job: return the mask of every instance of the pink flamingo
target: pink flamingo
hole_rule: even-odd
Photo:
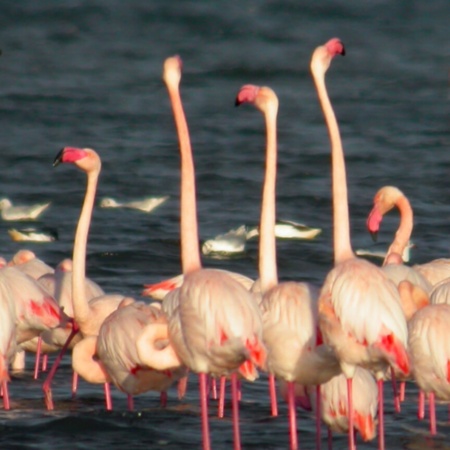
[[[16,312],[13,295],[9,286],[4,277],[0,273],[0,385],[2,390],[4,409],[9,411],[10,407],[10,404],[8,388],[8,383],[10,380],[8,370],[9,364],[12,362],[16,352]]]
[[[414,377],[422,392],[428,394],[430,413],[430,430],[432,435],[436,434],[435,397],[446,401],[450,401],[450,304],[443,303],[429,305],[417,311],[408,323],[409,334],[408,342]]]
[[[40,277],[45,274],[54,272],[54,269],[36,256],[35,253],[30,250],[22,249],[15,254],[12,259],[8,264],[8,266],[13,266],[37,280]]]
[[[73,251],[72,292],[73,311],[76,327],[66,342],[47,377],[43,387],[46,397],[47,409],[53,409],[53,402],[51,396],[50,384],[59,362],[78,329],[83,339],[74,346],[72,356],[73,367],[76,372],[80,365],[77,362],[77,358],[87,358],[91,357],[89,345],[91,341],[83,343],[84,338],[97,336],[101,325],[108,315],[117,309],[124,296],[119,294],[106,294],[87,300],[86,295],[86,251],[88,235],[94,204],[98,180],[101,169],[101,161],[99,155],[92,149],[84,148],[64,147],[54,159],[54,166],[63,163],[70,163],[86,173],[87,179],[87,185],[83,204],[77,226]],[[107,409],[110,409],[111,401],[108,386],[104,385],[107,399]]]
[[[265,359],[265,350],[262,340],[262,325],[260,312],[250,293],[240,284],[228,274],[212,269],[203,269],[201,264],[198,235],[194,166],[188,129],[180,96],[179,87],[181,76],[181,59],[176,56],[165,59],[163,76],[170,98],[179,139],[181,162],[181,257],[184,280],[182,285],[168,294],[169,302],[178,304],[169,317],[169,334],[171,342],[180,358],[189,369],[199,374],[202,420],[203,450],[210,449],[207,398],[207,373],[216,376],[231,375],[232,383],[233,405],[234,448],[240,448],[240,441],[237,392],[237,370],[247,379],[254,379],[257,375],[255,366],[262,366]]]
[[[306,385],[319,385],[340,372],[338,361],[329,347],[323,345],[317,346],[317,290],[306,283],[290,282],[278,283],[276,259],[276,243],[275,232],[276,202],[275,198],[276,186],[277,148],[276,124],[278,107],[278,98],[271,88],[246,85],[240,89],[236,99],[236,106],[245,102],[253,103],[264,115],[266,124],[266,162],[260,223],[259,260],[259,279],[262,298],[260,307],[263,312],[263,338],[268,350],[267,365],[268,370],[277,377],[287,381],[290,431],[290,449],[298,449],[295,401],[295,383]]]
[[[99,331],[97,342],[96,353],[102,366],[115,386],[128,395],[129,403],[129,409],[132,409],[132,396],[151,390],[155,390],[164,394],[172,383],[185,375],[185,370],[168,340],[168,330],[166,316],[161,312],[160,304],[149,305],[142,302],[137,302],[130,298],[125,298],[118,309],[105,319]]]
[[[324,341],[332,346],[339,359],[342,370],[347,379],[348,389],[349,435],[349,448],[354,450],[353,421],[352,380],[358,365],[375,371],[379,390],[379,447],[384,449],[382,377],[386,367],[391,364],[406,374],[409,373],[409,360],[406,352],[407,330],[406,321],[400,305],[399,293],[394,284],[387,277],[380,268],[363,259],[356,258],[351,247],[345,162],[338,125],[325,85],[325,74],[335,54],[344,54],[344,47],[339,39],[334,38],[315,49],[311,62],[311,70],[328,129],[331,142],[334,246],[334,266],[325,279],[319,299],[319,322]]]

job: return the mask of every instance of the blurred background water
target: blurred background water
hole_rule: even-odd
[[[335,59],[326,80],[340,125],[346,157],[353,247],[373,247],[364,223],[376,190],[386,184],[396,185],[410,197],[415,213],[413,264],[448,255],[448,224],[450,219],[449,172],[449,50],[448,27],[450,4],[447,0],[424,1],[410,0],[360,2],[355,0],[296,1],[268,0],[227,1],[103,0],[20,0],[3,0],[0,9],[0,195],[20,204],[52,201],[50,208],[35,225],[57,228],[59,240],[48,244],[11,242],[6,230],[25,225],[0,222],[0,254],[9,259],[19,248],[28,248],[52,266],[71,255],[74,230],[85,188],[84,174],[65,168],[52,169],[52,160],[60,148],[67,145],[96,148],[104,163],[97,198],[109,196],[126,201],[153,195],[169,195],[169,200],[149,215],[136,210],[95,209],[88,247],[88,274],[106,290],[139,297],[144,283],[155,282],[180,272],[179,237],[179,159],[176,136],[167,93],[160,77],[164,58],[178,53],[184,61],[182,95],[190,128],[196,166],[199,226],[201,241],[243,224],[256,225],[259,219],[264,150],[264,125],[261,115],[251,107],[234,108],[234,99],[242,84],[269,85],[280,99],[277,216],[324,229],[314,241],[278,241],[279,279],[307,280],[320,285],[332,263],[329,140],[309,71],[309,62],[313,49],[336,35],[346,44],[347,56]],[[114,413],[105,412],[100,387],[81,384],[77,400],[70,400],[70,361],[66,361],[55,383],[56,412],[45,412],[39,382],[32,381],[30,371],[15,376],[11,385],[12,411],[0,411],[2,448],[102,449],[135,448],[198,448],[201,441],[195,380],[191,383],[187,398],[181,403],[171,391],[167,410],[159,408],[156,393],[136,397],[136,412],[127,413],[124,395],[114,392]],[[287,448],[286,410],[281,404],[281,418],[270,419],[265,376],[245,388],[242,409],[242,440],[244,448]],[[439,412],[439,436],[427,439],[427,424],[416,421],[415,387],[410,383],[403,413],[394,416],[391,398],[387,401],[386,440],[389,448],[449,448],[450,430],[446,407]],[[253,240],[239,259],[203,259],[206,266],[225,268],[257,278],[257,240]],[[231,447],[231,423],[227,419],[211,423],[214,449]],[[299,438],[302,448],[314,447],[314,425],[308,413],[299,413]],[[376,249],[388,247],[399,220],[394,212],[385,219]],[[346,437],[335,438],[336,448],[345,448]],[[377,448],[375,443],[359,443],[359,448]]]

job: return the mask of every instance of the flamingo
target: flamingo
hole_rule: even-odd
[[[54,269],[36,256],[36,254],[30,250],[26,249],[23,249],[18,251],[8,263],[7,266],[13,266],[30,276],[36,280],[42,276],[48,273],[54,273]]]
[[[448,402],[450,397],[450,305],[446,303],[429,305],[417,311],[408,323],[409,334],[408,342],[414,378],[421,391],[429,395],[430,411],[430,430],[432,435],[436,434],[435,397]]]
[[[151,390],[156,390],[164,394],[172,383],[185,375],[185,370],[174,350],[168,341],[168,334],[167,321],[159,303],[149,305],[142,302],[137,302],[130,298],[125,298],[116,310],[107,317],[100,328],[96,348],[96,354],[102,367],[115,386],[128,395],[129,403],[129,409],[132,409],[132,396]],[[90,364],[96,364],[92,358]]]
[[[349,423],[349,448],[354,450],[353,422],[352,379],[358,365],[375,371],[379,390],[379,447],[384,449],[382,377],[384,369],[389,365],[399,368],[404,374],[409,374],[409,360],[406,352],[407,340],[407,329],[406,320],[400,305],[399,293],[395,285],[380,268],[367,261],[356,257],[351,247],[345,163],[338,125],[325,85],[325,75],[334,56],[345,53],[344,46],[339,39],[333,38],[324,45],[317,47],[313,53],[311,63],[311,70],[327,126],[331,142],[334,251],[334,267],[326,276],[319,298],[319,323],[324,341],[333,347],[347,380]]]
[[[16,353],[16,312],[13,295],[7,280],[0,273],[0,384],[3,394],[3,402],[5,410],[10,410],[10,405],[8,387],[9,378],[8,367],[13,360]]]
[[[192,371],[199,374],[202,421],[203,449],[210,450],[207,397],[207,374],[214,376],[232,375],[233,413],[234,447],[240,449],[240,441],[237,393],[237,370],[246,378],[252,380],[258,375],[254,366],[263,366],[265,358],[265,350],[262,340],[262,325],[260,312],[250,293],[230,275],[222,271],[202,268],[199,249],[194,166],[188,129],[180,96],[179,87],[181,76],[181,59],[177,56],[167,58],[164,63],[163,78],[169,93],[179,140],[181,163],[181,227],[181,258],[184,280],[182,285],[168,294],[166,298],[169,303],[177,305],[169,317],[169,338],[182,362]]]
[[[410,240],[413,227],[413,210],[407,198],[397,187],[391,186],[383,186],[376,194],[373,201],[374,205],[367,219],[367,226],[370,233],[375,237],[379,231],[380,224],[384,215],[396,206],[400,212],[401,221],[394,239],[387,252],[382,269],[397,286],[400,294],[402,308],[408,321],[418,309],[425,306],[429,303],[429,297],[432,287],[426,278],[411,267],[404,265],[402,256]]]
[[[276,125],[278,106],[278,99],[274,91],[268,87],[260,87],[252,85],[245,85],[240,90],[236,99],[236,106],[245,102],[253,103],[264,115],[266,124],[266,162],[260,222],[259,258],[260,288],[262,296],[260,307],[263,312],[263,338],[268,350],[267,365],[268,370],[277,377],[287,381],[288,387],[289,420],[290,428],[290,449],[298,449],[294,387],[295,383],[306,385],[318,385],[328,380],[340,371],[338,363],[330,348],[323,345],[317,347],[317,289],[307,283],[291,282],[278,283],[276,259],[276,245],[275,228],[276,206],[275,196],[276,188],[277,146]]]
[[[87,185],[83,204],[77,226],[73,251],[72,292],[73,311],[76,329],[69,337],[59,356],[55,362],[43,386],[48,410],[54,408],[51,396],[50,384],[60,360],[76,331],[79,331],[83,339],[73,347],[72,362],[75,372],[78,367],[77,358],[90,358],[90,342],[82,343],[85,338],[97,336],[101,325],[108,315],[117,309],[124,296],[119,294],[106,294],[87,300],[85,291],[86,275],[86,251],[89,228],[93,209],[98,179],[101,169],[101,160],[96,150],[85,148],[64,147],[55,157],[54,166],[63,163],[72,164],[87,174]],[[107,384],[105,386],[107,401],[107,408],[110,409],[110,398]],[[86,354],[82,353],[86,350]]]

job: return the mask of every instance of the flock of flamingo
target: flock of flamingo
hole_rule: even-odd
[[[278,282],[275,238],[278,97],[271,88],[245,84],[238,92],[235,104],[251,103],[264,115],[266,134],[265,167],[259,235],[259,279],[255,281],[239,273],[202,267],[199,247],[194,163],[188,127],[180,95],[182,61],[177,55],[164,61],[163,78],[167,88],[177,131],[181,160],[180,221],[182,274],[146,290],[163,298],[162,302],[148,303],[118,294],[107,294],[94,282],[86,277],[86,249],[101,163],[99,155],[93,149],[66,147],[55,157],[54,164],[71,164],[85,173],[87,178],[86,192],[76,230],[72,259],[63,260],[54,270],[26,250],[19,251],[9,263],[1,260],[0,281],[0,378],[4,409],[10,409],[8,387],[10,366],[19,370],[24,364],[23,351],[36,352],[35,378],[40,370],[39,355],[59,351],[43,385],[45,403],[48,409],[54,409],[51,386],[53,377],[65,352],[71,351],[74,392],[78,377],[104,386],[107,410],[112,408],[110,383],[127,395],[129,410],[133,409],[133,397],[149,390],[161,391],[161,402],[166,403],[166,390],[177,381],[180,397],[186,392],[188,371],[199,375],[202,445],[204,450],[211,449],[208,410],[211,398],[218,398],[219,416],[223,418],[226,381],[231,380],[232,417],[234,450],[241,448],[239,410],[241,382],[255,380],[260,370],[268,373],[268,408],[273,416],[278,416],[277,393],[287,401],[289,437],[285,440],[290,449],[299,449],[296,407],[315,410],[316,448],[321,446],[321,420],[333,431],[348,432],[348,449],[356,449],[356,431],[365,440],[372,440],[378,433],[379,448],[384,449],[383,387],[386,380],[391,380],[396,410],[400,411],[406,379],[417,383],[420,393],[419,415],[423,418],[425,399],[430,401],[430,434],[436,434],[435,399],[450,401],[450,259],[441,259],[410,267],[403,264],[402,255],[412,234],[413,214],[410,203],[400,190],[392,186],[382,187],[375,196],[367,227],[372,234],[378,232],[384,215],[396,206],[400,213],[400,225],[381,268],[356,256],[351,247],[345,162],[338,124],[326,89],[325,75],[334,57],[346,54],[342,41],[334,38],[314,50],[310,67],[330,138],[332,161],[333,234],[334,265],[320,289],[306,282]]]

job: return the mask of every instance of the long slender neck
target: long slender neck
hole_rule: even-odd
[[[334,261],[335,265],[344,261],[355,257],[351,247],[347,187],[345,161],[338,125],[327,91],[325,84],[325,78],[324,74],[318,75],[314,74],[314,78],[320,102],[325,118],[331,143],[332,169],[332,186],[333,208],[333,221]]]
[[[90,308],[85,295],[85,280],[86,252],[89,229],[93,210],[99,173],[99,171],[92,171],[87,173],[87,184],[85,196],[75,235],[73,254],[72,289],[72,296],[74,316],[75,320],[82,330],[83,322],[89,319],[90,313]]]
[[[394,240],[388,250],[386,258],[385,263],[390,259],[392,259],[392,255],[395,254],[400,256],[400,261],[402,260],[402,256],[405,249],[409,242],[412,233],[413,227],[413,212],[410,204],[408,200],[405,196],[401,196],[395,203],[400,213],[400,224],[395,236]]]
[[[266,157],[262,201],[260,224],[259,255],[259,269],[262,294],[266,292],[278,283],[276,255],[275,221],[276,219],[276,182],[277,160],[277,133],[276,128],[277,114],[276,110],[269,109],[265,114],[266,130]]]
[[[169,88],[169,94],[171,102],[178,135],[181,159],[181,171],[180,216],[181,251],[182,273],[186,274],[201,268],[200,252],[198,242],[198,230],[196,200],[195,173],[191,146],[188,128],[180,96],[179,87],[174,88]]]

